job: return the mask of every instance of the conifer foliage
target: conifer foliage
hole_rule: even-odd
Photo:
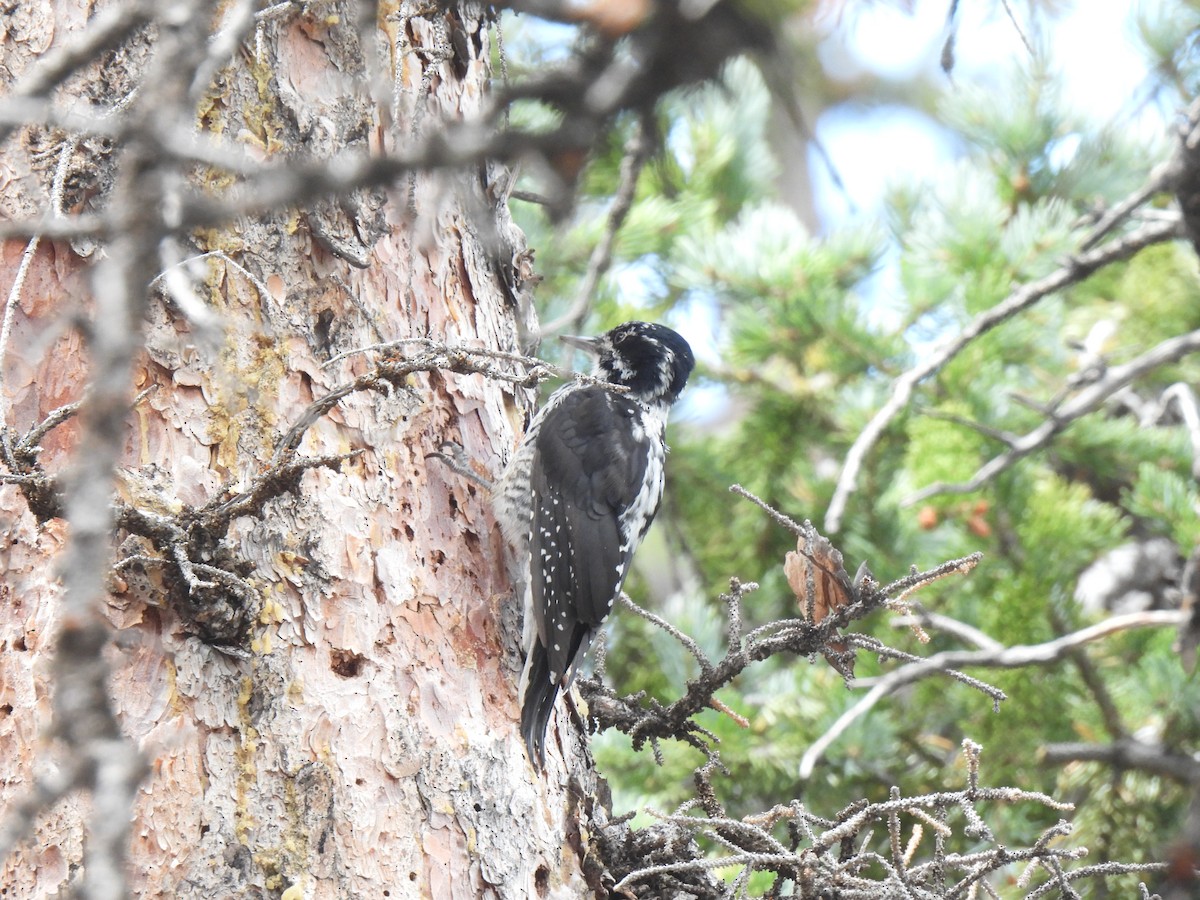
[[[0,14],[0,273],[0,764],[0,895],[130,896],[783,898],[1196,897],[1200,883],[1200,387],[1200,12],[1183,0],[1140,6],[1132,26],[1151,74],[1118,121],[1090,122],[1064,100],[1053,22],[1063,3],[992,3],[1026,50],[986,82],[960,77],[968,4],[950,1],[938,77],[838,83],[823,72],[820,31],[912,4],[734,0],[521,0],[493,5],[345,0],[108,0],[91,4],[7,4]],[[530,769],[516,729],[521,617],[484,488],[518,440],[542,382],[572,373],[550,337],[603,331],[626,319],[661,320],[686,333],[701,363],[671,427],[666,505],[639,554],[622,609],[552,724],[544,773]],[[814,175],[842,164],[811,136],[822,110],[844,101],[909,104],[955,152],[926,180],[895,178],[880,204],[826,226],[811,201]],[[1147,103],[1167,112],[1157,133],[1138,126]],[[437,456],[476,478],[448,478]]]
[[[517,207],[546,273],[547,315],[611,323],[649,308],[700,337],[703,380],[674,426],[667,513],[657,552],[631,586],[636,603],[657,614],[618,622],[595,699],[597,723],[628,734],[596,737],[598,766],[614,784],[617,808],[662,840],[674,829],[698,840],[692,861],[654,856],[621,883],[663,897],[715,866],[725,875],[715,895],[828,896],[1190,896],[1196,859],[1200,690],[1193,674],[1197,627],[1190,620],[1200,543],[1199,268],[1189,225],[1195,145],[1195,10],[1166,2],[1133,22],[1149,63],[1167,76],[1153,94],[1167,114],[1161,134],[1086,120],[1064,104],[1054,46],[1019,60],[985,89],[947,82],[918,105],[963,148],[956,162],[922,183],[895,180],[880,209],[818,235],[777,192],[784,160],[770,114],[789,105],[747,61],[727,64],[717,84],[669,98],[654,117],[627,121],[586,175],[574,227],[548,229],[533,209]],[[880,579],[982,553],[970,576],[937,581],[868,616],[848,577],[838,587],[856,612],[842,619],[857,682],[830,666],[843,644],[796,646],[713,681],[713,669],[786,619],[803,629],[790,565],[797,539],[772,516],[724,491],[739,483],[773,511],[820,526],[852,571],[862,562]],[[606,241],[611,251],[588,308],[565,286],[596,265],[588,250]],[[649,138],[659,153],[627,186],[633,151]],[[596,214],[619,188],[634,196],[615,223]],[[1007,803],[983,802],[982,784],[1008,786]],[[823,861],[833,833],[847,838],[833,864]],[[696,715],[685,724],[676,714],[688,698]],[[707,711],[694,697],[698,684],[710,687]]]

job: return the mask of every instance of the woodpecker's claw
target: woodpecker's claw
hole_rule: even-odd
[[[443,441],[438,451],[426,454],[425,459],[437,459],[441,461],[453,471],[463,476],[491,492],[494,483],[480,475],[471,464],[470,459],[461,445],[452,441]]]

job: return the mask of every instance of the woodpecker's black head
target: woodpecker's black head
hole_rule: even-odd
[[[611,383],[629,387],[633,395],[643,402],[658,402],[673,403],[681,393],[695,364],[694,356],[687,341],[675,331],[662,325],[635,321],[625,323],[596,338],[562,337],[564,342],[597,356],[596,374]]]

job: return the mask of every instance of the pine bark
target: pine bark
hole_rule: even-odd
[[[520,616],[509,590],[502,546],[484,492],[425,457],[451,439],[494,475],[519,436],[535,397],[482,376],[436,372],[412,376],[405,390],[353,392],[308,429],[299,456],[355,453],[340,465],[313,469],[256,515],[236,520],[218,550],[239,562],[254,590],[243,641],[222,646],[179,609],[167,569],[130,565],[109,577],[109,693],[121,727],[149,764],[134,807],[128,863],[130,889],[140,896],[432,897],[437,898],[584,896],[588,819],[598,814],[595,778],[574,726],[551,731],[549,771],[541,777],[530,768],[516,730]],[[209,339],[153,284],[128,394],[152,389],[126,419],[116,493],[127,503],[171,515],[204,504],[231,482],[245,487],[269,464],[277,442],[314,399],[368,370],[376,357],[362,353],[328,364],[337,353],[412,336],[517,351],[521,317],[505,267],[524,248],[499,245],[517,234],[492,184],[498,169],[427,173],[343,198],[326,198],[184,236],[199,296],[220,320],[219,338]],[[491,49],[490,20],[482,7],[465,5],[421,12],[384,3],[364,22],[355,3],[318,3],[257,25],[193,111],[201,130],[231,138],[262,159],[384,153],[443,121],[474,115],[485,97]],[[44,515],[17,486],[0,484],[0,800],[6,812],[44,775],[65,765],[62,746],[51,737],[54,636],[62,624],[62,583],[55,565],[69,527],[61,515]],[[5,424],[19,435],[61,405],[83,398],[91,376],[87,338],[100,245],[43,239],[33,249],[15,303],[3,374]],[[89,138],[70,148],[60,132],[29,126],[5,142],[2,214],[15,220],[48,210],[55,165],[68,153],[63,213],[99,211],[122,174],[122,151]],[[43,812],[0,869],[7,897],[47,896],[78,882],[91,798],[76,791]],[[6,35],[1,68],[16,80],[87,25],[73,5],[19,5],[23,30]],[[141,78],[156,49],[153,29],[143,29],[63,87],[112,105]],[[77,423],[69,420],[42,439],[40,462],[51,474],[66,472],[83,453]],[[3,288],[15,285],[30,244],[8,240],[0,258]],[[117,532],[115,557],[147,549]],[[216,184],[220,173],[192,170],[188,177]]]

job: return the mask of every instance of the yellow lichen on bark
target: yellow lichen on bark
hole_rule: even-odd
[[[110,599],[112,696],[123,729],[151,764],[136,801],[130,867],[134,890],[144,896],[239,896],[267,890],[309,898],[357,896],[512,897],[582,895],[580,861],[568,847],[570,775],[556,751],[544,778],[532,772],[516,730],[519,619],[507,582],[502,544],[482,491],[425,459],[445,439],[457,440],[493,474],[514,444],[532,395],[484,378],[441,373],[412,375],[404,391],[352,393],[308,429],[298,455],[361,452],[338,467],[310,471],[256,515],[236,518],[218,548],[237,560],[254,592],[246,642],[233,648],[204,643],[175,605],[185,591],[158,567],[120,573],[124,588]],[[331,356],[384,341],[421,336],[516,351],[517,313],[472,217],[485,207],[477,173],[423,175],[354,199],[380,203],[378,233],[354,212],[355,202],[274,211],[186,236],[204,268],[198,290],[221,321],[223,344],[207,346],[179,309],[153,294],[134,381],[157,388],[128,419],[121,485],[130,502],[175,514],[244,487],[270,463],[277,440],[315,399],[369,370],[376,358],[359,353],[328,366]],[[396,59],[399,122],[370,103],[353,27],[305,9],[262,31],[261,52],[239,54],[221,73],[219,93],[199,108],[201,127],[254,146],[258,155],[365,153],[399,146],[440,117],[468,115],[481,105],[490,48],[487,16],[480,8],[430,9],[410,19],[380,8],[384,60],[404,41],[421,50]],[[49,714],[48,651],[60,599],[52,561],[62,542],[62,521],[36,522],[16,487],[0,486],[3,580],[0,591],[0,802],[10,802],[31,783]],[[65,320],[90,263],[63,244],[45,243],[26,286],[6,367],[10,426],[27,429],[57,405],[80,397],[89,374],[81,339]],[[0,871],[0,881],[26,893],[62,891],[81,858],[82,811],[74,798],[42,818],[42,834],[25,841]],[[47,434],[42,461],[58,472],[78,449],[70,425]],[[366,247],[367,267],[351,266],[314,227],[316,219]],[[432,51],[455,28],[469,32],[461,65]],[[8,245],[0,259],[5,274],[19,264],[21,248]],[[575,732],[561,729],[568,755],[577,752]]]

